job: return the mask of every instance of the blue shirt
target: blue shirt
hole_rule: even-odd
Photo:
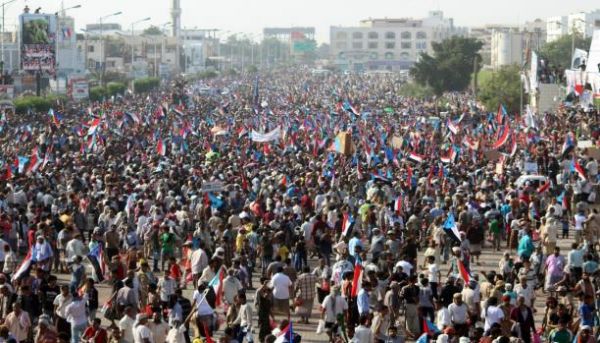
[[[529,258],[533,252],[534,250],[534,245],[533,245],[531,237],[528,235],[524,235],[519,242],[518,249],[518,254],[520,258],[525,257]]]
[[[350,239],[348,244],[349,254],[354,257],[355,255],[355,247],[358,246],[359,246],[364,250],[363,244],[362,243],[360,239],[356,237],[354,237]]]
[[[359,315],[369,314],[370,310],[369,305],[369,297],[368,292],[364,290],[366,289],[361,289],[358,294],[357,297],[357,304]]]
[[[588,325],[592,327],[593,327],[594,324],[593,307],[587,304],[584,304],[579,307],[579,315],[581,319],[581,324],[584,325]]]

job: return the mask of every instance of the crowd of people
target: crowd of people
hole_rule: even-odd
[[[262,71],[260,75],[225,75],[176,88],[185,93],[172,94],[168,88],[149,94],[118,97],[86,107],[60,106],[46,113],[4,113],[0,119],[0,229],[0,342],[116,342],[137,343],[188,342],[301,342],[303,332],[319,335],[321,341],[372,343],[429,342],[594,342],[598,329],[596,286],[600,221],[596,207],[598,113],[592,109],[562,108],[555,112],[524,116],[499,109],[490,114],[467,94],[446,94],[443,99],[414,99],[397,94],[403,82],[394,75],[312,74],[304,69]],[[491,265],[485,255],[498,256]]]

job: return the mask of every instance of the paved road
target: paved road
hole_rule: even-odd
[[[318,335],[315,333],[318,320],[320,318],[318,306],[315,302],[310,321],[310,324],[302,324],[299,322],[293,322],[294,331],[302,335],[302,343],[319,343],[327,341],[326,335]],[[499,261],[502,257],[504,250],[498,252],[493,250],[487,245],[483,251],[480,261],[480,266],[473,263],[471,268],[473,274],[485,271],[497,270]],[[535,307],[537,311],[535,318],[536,325],[540,325],[543,317],[545,306],[546,295],[539,289],[536,293],[536,298]],[[97,286],[99,293],[100,302],[101,306],[110,295],[110,287],[106,284],[101,284]],[[559,240],[558,244],[565,255],[567,250],[569,250],[573,240],[571,238]],[[449,264],[439,266],[444,280],[448,270]],[[183,295],[191,299],[193,290],[189,284]],[[64,282],[68,282],[69,275],[62,274],[57,277]],[[253,303],[254,291],[248,291],[249,303]],[[254,280],[253,285],[259,285],[258,275],[254,275]],[[422,251],[419,254],[419,266],[423,263]],[[219,309],[220,316],[224,319],[223,310]],[[283,319],[281,316],[277,316],[276,320]],[[516,251],[511,251],[512,255],[516,255]],[[253,323],[256,325],[256,316]],[[103,320],[105,325],[108,321]],[[314,264],[316,261],[309,261]],[[569,237],[573,237],[572,232]]]

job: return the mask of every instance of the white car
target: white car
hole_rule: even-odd
[[[522,175],[517,178],[517,179],[514,183],[514,184],[517,188],[522,186],[526,183],[528,183],[535,188],[537,188],[541,185],[547,182],[548,182],[548,177],[543,175]]]

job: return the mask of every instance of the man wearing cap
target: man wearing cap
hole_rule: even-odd
[[[148,316],[144,313],[140,313],[136,315],[136,322],[133,331],[134,343],[154,343],[154,339],[151,331],[147,324]]]

